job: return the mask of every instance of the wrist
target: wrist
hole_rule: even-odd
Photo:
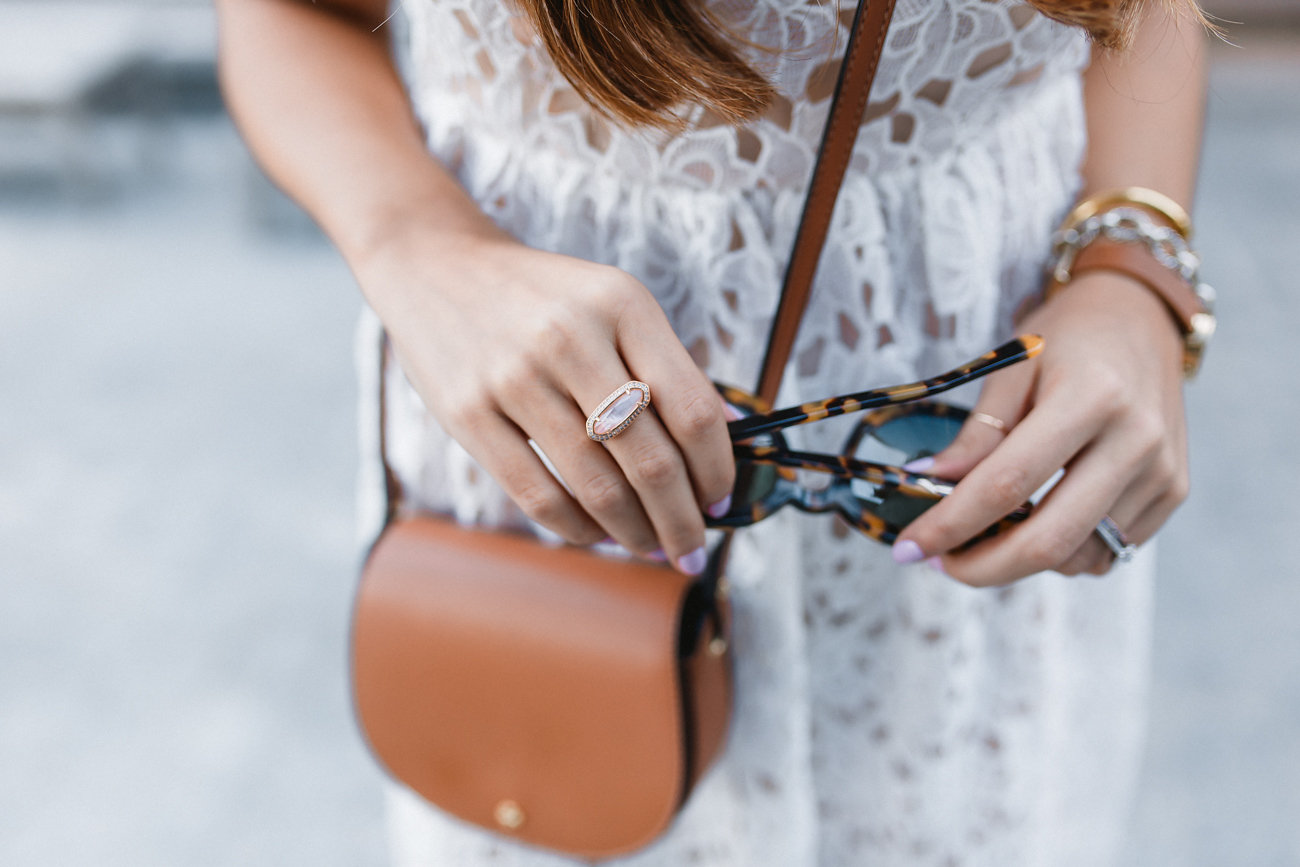
[[[1080,324],[1091,333],[1090,344],[1095,348],[1112,344],[1110,352],[1121,346],[1146,346],[1161,359],[1160,366],[1169,371],[1171,379],[1183,379],[1184,342],[1182,330],[1160,298],[1138,280],[1127,274],[1115,271],[1093,270],[1078,275],[1070,282],[1059,287],[1044,304],[1043,312],[1052,320]],[[1054,327],[1027,323],[1044,331],[1049,347],[1057,342]]]
[[[1191,231],[1190,219],[1172,201],[1149,189],[1134,187],[1097,195],[1079,204],[1054,237],[1054,251],[1057,257],[1047,292],[1049,297],[1071,282],[1076,275],[1097,271],[1126,275],[1161,301],[1180,330],[1184,342],[1183,367],[1185,376],[1190,379],[1198,372],[1203,352],[1215,329],[1213,289],[1199,279],[1200,259],[1186,243]],[[1156,210],[1167,223],[1159,226],[1145,211]],[[1134,200],[1124,198],[1138,194]]]
[[[387,323],[389,314],[403,315],[432,295],[444,295],[457,287],[474,293],[480,284],[492,281],[493,262],[501,261],[521,245],[484,216],[478,225],[449,225],[446,218],[429,209],[413,207],[408,209],[393,209],[368,225],[363,236],[342,251],[367,300]]]
[[[371,271],[417,255],[452,262],[472,249],[485,244],[514,243],[510,236],[479,211],[458,218],[447,214],[447,205],[436,200],[419,200],[380,208],[366,218],[358,221],[345,238],[336,239],[341,253],[355,271]]]

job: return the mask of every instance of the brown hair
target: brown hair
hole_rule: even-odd
[[[776,89],[740,55],[740,42],[704,7],[704,0],[517,0],[558,68],[575,90],[601,113],[625,123],[677,129],[686,125],[680,109],[696,104],[734,125],[758,116],[773,100]],[[1142,12],[1155,3],[1205,24],[1205,18],[1195,0],[1027,0],[1034,7],[1051,18],[1086,29],[1100,46],[1121,49],[1128,44]]]
[[[741,57],[737,42],[704,7],[700,0],[518,0],[560,72],[588,102],[607,115],[631,124],[678,128],[685,124],[679,110],[685,105],[698,104],[720,116],[727,123],[738,124],[759,114],[772,100],[776,91],[770,83]]]
[[[1130,45],[1142,15],[1153,5],[1163,6],[1168,13],[1177,17],[1186,17],[1210,29],[1214,29],[1195,0],[1026,0],[1029,4],[1050,18],[1085,29],[1096,43],[1104,48],[1123,51]]]

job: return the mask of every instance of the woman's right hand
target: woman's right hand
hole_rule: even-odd
[[[722,400],[675,335],[657,301],[639,281],[618,269],[527,247],[510,238],[436,235],[392,240],[356,269],[364,290],[386,326],[404,372],[435,418],[496,480],[528,517],[576,545],[591,545],[609,536],[636,555],[666,559],[683,572],[696,575],[705,565],[703,511],[724,514],[735,477]],[[586,415],[614,390],[633,378],[651,386],[653,412],[644,413],[620,436],[599,444],[585,434]],[[528,445],[530,438],[545,454],[572,493],[567,492]]]

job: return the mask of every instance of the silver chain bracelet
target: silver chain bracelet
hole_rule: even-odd
[[[1158,224],[1139,208],[1117,207],[1091,216],[1075,224],[1058,230],[1053,237],[1053,254],[1056,258],[1052,276],[1062,285],[1070,280],[1070,271],[1079,252],[1100,237],[1117,242],[1143,244],[1159,264],[1173,271],[1190,284],[1209,310],[1213,310],[1215,295],[1213,288],[1199,279],[1200,259],[1180,233],[1174,229]]]

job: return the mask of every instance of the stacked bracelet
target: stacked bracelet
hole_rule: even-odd
[[[1199,279],[1200,260],[1187,243],[1192,224],[1183,209],[1167,197],[1144,188],[1127,188],[1093,196],[1076,206],[1053,239],[1054,263],[1048,297],[1079,274],[1095,270],[1109,270],[1130,276],[1161,298],[1170,310],[1184,335],[1184,373],[1189,379],[1198,371],[1206,346],[1215,329],[1213,288]],[[1146,212],[1154,211],[1170,225],[1159,225]]]
[[[1157,191],[1142,187],[1124,187],[1095,194],[1079,202],[1063,222],[1064,227],[1074,226],[1102,212],[1118,206],[1140,206],[1160,216],[1181,235],[1184,240],[1190,241],[1193,230],[1191,219],[1187,211],[1173,199]]]

